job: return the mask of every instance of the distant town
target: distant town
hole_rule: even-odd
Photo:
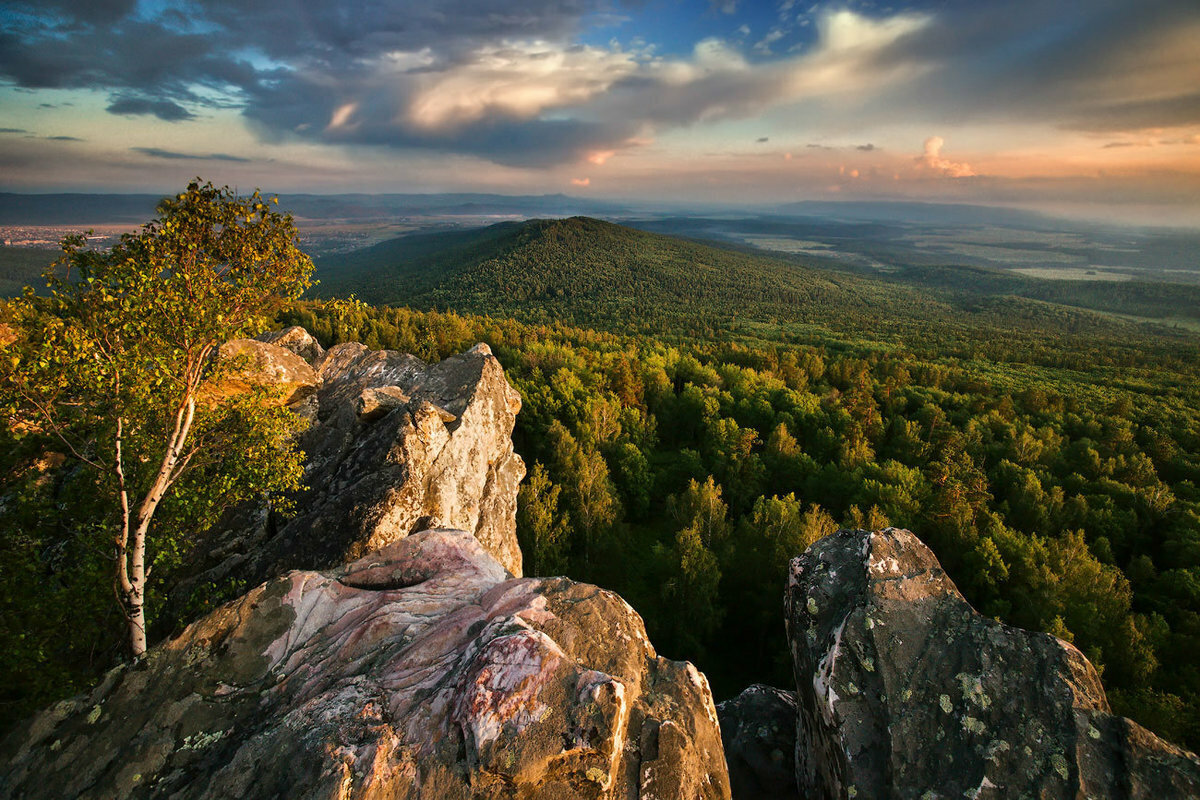
[[[107,247],[115,243],[121,233],[135,231],[137,226],[130,225],[102,225],[89,227],[77,225],[53,226],[21,225],[19,226],[0,226],[0,239],[4,246],[34,248],[56,248],[65,237],[76,234],[86,234],[90,245],[101,247]]]

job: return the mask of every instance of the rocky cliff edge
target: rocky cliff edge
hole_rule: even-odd
[[[249,355],[249,367],[233,381],[236,385],[262,383],[283,387],[295,410],[312,420],[299,445],[306,455],[305,489],[295,497],[296,515],[282,518],[266,503],[235,509],[213,530],[201,537],[172,600],[181,606],[196,585],[251,587],[291,569],[325,569],[339,566],[411,533],[438,526],[470,531],[512,576],[522,575],[522,558],[516,536],[516,495],[525,471],[521,457],[513,452],[511,436],[522,401],[485,343],[432,366],[409,354],[385,350],[373,351],[359,343],[344,343],[325,350],[303,328],[293,327],[251,340],[237,340],[221,348],[224,356]]]
[[[140,663],[112,671],[92,694],[57,704],[12,733],[2,750],[11,757],[0,776],[0,794],[9,797],[45,798],[353,798],[728,798],[729,791],[716,714],[706,679],[689,664],[657,658],[639,616],[616,594],[565,579],[507,579],[507,570],[468,531],[432,530],[403,538],[335,572],[295,571],[266,583],[187,628],[180,637],[153,648]]]

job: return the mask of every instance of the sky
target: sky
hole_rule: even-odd
[[[0,191],[170,192],[197,175],[221,184],[285,193],[477,191],[677,202],[768,203],[810,200],[910,200],[1015,205],[1106,219],[1200,226],[1200,0],[922,0],[890,3],[721,0],[267,0],[47,0],[0,2]]]

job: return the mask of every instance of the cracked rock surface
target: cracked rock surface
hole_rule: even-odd
[[[335,572],[296,571],[268,582],[188,627],[181,636],[153,648],[141,663],[112,671],[92,694],[59,703],[16,730],[4,745],[0,792],[5,797],[164,798],[614,798],[728,798],[729,792],[716,715],[706,679],[689,664],[657,658],[639,616],[616,594],[565,579],[511,579],[476,537],[465,531],[431,530],[401,539]]]
[[[305,411],[314,421],[298,443],[306,455],[306,488],[295,497],[297,514],[285,519],[264,505],[234,509],[215,529],[204,534],[171,600],[182,604],[196,586],[253,586],[291,569],[324,569],[338,566],[417,531],[440,526],[465,530],[475,535],[511,575],[523,574],[515,520],[518,485],[525,472],[523,461],[513,451],[511,435],[522,401],[485,343],[431,366],[412,355],[391,351],[373,351],[358,343],[340,344],[325,351],[300,327],[264,335],[278,344],[252,342],[260,350],[276,351],[309,370],[303,359],[310,357],[317,384]]]
[[[1179,798],[1200,796],[1200,760],[1126,719],[1112,715],[1096,671],[1076,648],[1052,636],[1014,628],[977,614],[960,594],[929,549],[908,531],[891,528],[876,532],[843,530],[821,540],[792,562],[786,596],[786,619],[797,685],[798,710],[796,772],[801,796],[817,798],[1096,798]]]

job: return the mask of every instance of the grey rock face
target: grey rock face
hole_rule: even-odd
[[[719,704],[717,708],[733,798],[737,800],[786,800],[799,797],[794,769],[796,740],[797,702],[795,693],[760,684],[753,684],[735,697]]]
[[[1096,672],[1077,649],[1054,637],[1010,627],[977,614],[959,593],[928,548],[907,530],[888,529],[877,532],[843,530],[822,540],[792,562],[786,598],[788,634],[794,662],[799,706],[796,755],[797,778],[802,795],[823,798],[1176,798],[1200,796],[1200,760],[1129,721],[1112,715]]]
[[[404,538],[336,572],[294,572],[272,580],[190,626],[177,638],[153,648],[140,664],[112,671],[91,695],[60,703],[22,726],[1,746],[0,796],[50,798],[359,798],[682,798],[707,800],[730,797],[717,720],[707,682],[692,665],[658,659],[638,615],[614,593],[564,579],[506,579],[506,570],[467,531],[433,530]]]
[[[290,350],[253,339],[236,339],[225,343],[219,348],[218,359],[240,365],[215,386],[208,389],[206,395],[227,396],[254,388],[263,387],[278,392],[280,404],[296,406],[311,398],[318,390],[319,377],[309,364]]]
[[[296,515],[284,520],[264,506],[235,510],[201,541],[188,574],[172,595],[180,603],[196,585],[255,585],[292,569],[323,569],[338,566],[421,529],[442,526],[471,531],[511,574],[519,576],[523,570],[515,523],[518,484],[525,474],[522,460],[513,452],[511,437],[521,398],[507,382],[499,363],[484,344],[432,366],[409,354],[369,350],[359,343],[347,343],[320,354],[312,366],[318,382],[312,426],[301,438],[300,447],[306,454],[306,489],[296,499]],[[272,345],[253,343],[283,353],[307,369],[301,358]],[[307,347],[299,334],[291,334],[288,341]]]
[[[320,344],[307,330],[299,326],[292,326],[283,330],[264,333],[255,338],[260,341],[286,349],[297,355],[311,365],[324,354],[324,349]]]

